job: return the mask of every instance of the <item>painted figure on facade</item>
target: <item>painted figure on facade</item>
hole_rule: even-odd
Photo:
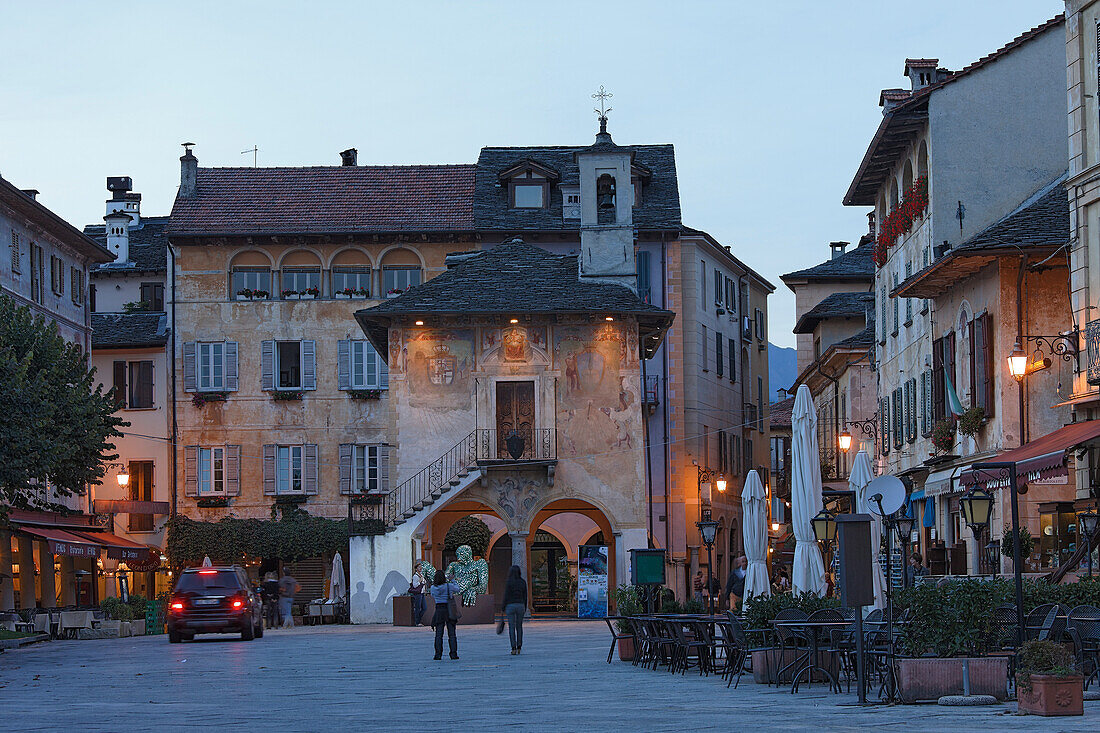
[[[445,572],[447,576],[462,589],[462,595],[463,605],[469,607],[474,606],[478,594],[484,594],[488,592],[489,569],[486,560],[482,558],[475,560],[470,545],[460,545],[456,551],[456,560],[448,565]],[[436,570],[429,562],[424,561],[421,568],[426,577],[434,577]]]

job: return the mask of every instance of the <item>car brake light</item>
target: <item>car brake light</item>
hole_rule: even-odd
[[[174,610],[183,610],[184,606],[185,605],[181,602],[173,602],[170,607]]]
[[[233,608],[239,608],[243,607],[244,603],[245,602],[239,599],[235,599],[237,600],[233,600],[232,605]]]
[[[203,575],[212,575],[217,573],[217,571],[215,570],[201,570],[197,573]]]

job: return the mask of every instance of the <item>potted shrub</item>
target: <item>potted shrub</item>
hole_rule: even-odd
[[[334,294],[337,299],[366,299],[369,294],[367,290],[363,288],[352,288],[348,287],[338,291]]]
[[[195,407],[202,408],[206,403],[213,402],[224,402],[227,397],[227,392],[196,392],[192,397],[192,403]]]
[[[287,289],[281,292],[282,297],[286,300],[296,300],[300,299],[300,291]]]
[[[348,391],[349,397],[354,400],[375,400],[380,399],[382,390],[380,389],[354,389]]]
[[[392,288],[387,291],[387,298],[394,298],[398,296],[404,292],[404,290],[399,288]]]
[[[942,454],[949,453],[954,448],[955,438],[955,429],[951,422],[946,420],[940,420],[934,424],[931,440],[936,451]]]
[[[239,290],[236,294],[236,300],[249,300],[253,299],[254,295],[254,290],[247,288]]]
[[[1021,562],[1025,563],[1030,556],[1034,548],[1034,540],[1027,526],[1021,525],[1019,530]],[[1002,554],[1010,560],[1014,559],[1014,534],[1010,524],[1005,525],[1000,545]]]
[[[975,406],[968,409],[958,420],[958,429],[959,433],[972,437],[976,435],[984,424],[986,417],[984,409],[980,406]]]
[[[302,401],[302,392],[298,391],[278,390],[271,393],[274,401]]]
[[[624,584],[616,588],[615,595],[617,616],[634,616],[639,615],[644,611],[641,593],[637,587]],[[621,661],[633,661],[635,654],[635,641],[633,635],[618,640],[618,656]],[[630,634],[632,630],[630,626],[619,619],[616,623],[619,634]]]
[[[1019,655],[1016,675],[1018,711],[1041,716],[1060,716],[1083,715],[1083,675],[1078,673],[1074,656],[1064,645],[1051,641],[1030,641],[1023,646]]]
[[[305,300],[310,299],[314,299],[318,297],[320,293],[319,288],[314,287],[310,287],[300,292],[300,299]]]

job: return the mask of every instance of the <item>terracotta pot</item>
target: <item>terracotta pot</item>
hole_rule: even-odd
[[[633,635],[628,637],[620,638],[618,641],[618,653],[620,661],[633,661],[635,654],[635,647]]]
[[[1018,689],[1018,711],[1039,716],[1076,716],[1083,715],[1083,676],[1079,675],[1066,677],[1032,674],[1030,678],[1031,690]]]
[[[935,700],[945,695],[964,695],[963,670],[963,658],[904,658],[896,660],[896,666],[899,696],[904,703],[912,703],[921,700]],[[968,659],[971,695],[990,695],[1001,701],[1007,699],[1008,661],[1003,655]]]

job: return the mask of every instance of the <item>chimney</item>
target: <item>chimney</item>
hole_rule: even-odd
[[[898,105],[906,100],[911,96],[911,92],[898,88],[885,89],[880,92],[879,104],[882,108],[882,112],[884,115],[889,113]]]
[[[876,231],[876,212],[873,210],[867,213],[868,223],[868,234],[875,235]]]
[[[831,259],[835,259],[844,254],[847,246],[851,243],[845,241],[834,241],[830,242],[831,254]]]
[[[927,59],[922,58],[918,59],[905,59],[904,75],[909,77],[912,91],[917,92],[946,78],[948,74],[947,70],[938,68],[938,59]]]
[[[104,219],[107,238],[107,249],[116,257],[115,264],[124,264],[128,262],[129,229],[132,217],[123,210],[108,211]]]
[[[181,181],[179,189],[179,197],[192,197],[196,195],[197,185],[197,159],[193,154],[191,148],[196,144],[192,142],[186,142],[181,144],[185,149],[184,155],[180,157],[181,165]]]
[[[28,196],[33,200],[37,201],[37,196],[40,192],[36,189],[21,189],[22,193],[26,194]]]
[[[357,166],[357,149],[353,148],[346,149],[340,153],[342,166]]]
[[[140,228],[140,208],[141,194],[132,192],[132,180],[129,176],[107,177],[107,188],[111,193],[111,198],[106,201],[106,215],[118,211],[122,211],[130,216],[129,226],[133,229]]]

